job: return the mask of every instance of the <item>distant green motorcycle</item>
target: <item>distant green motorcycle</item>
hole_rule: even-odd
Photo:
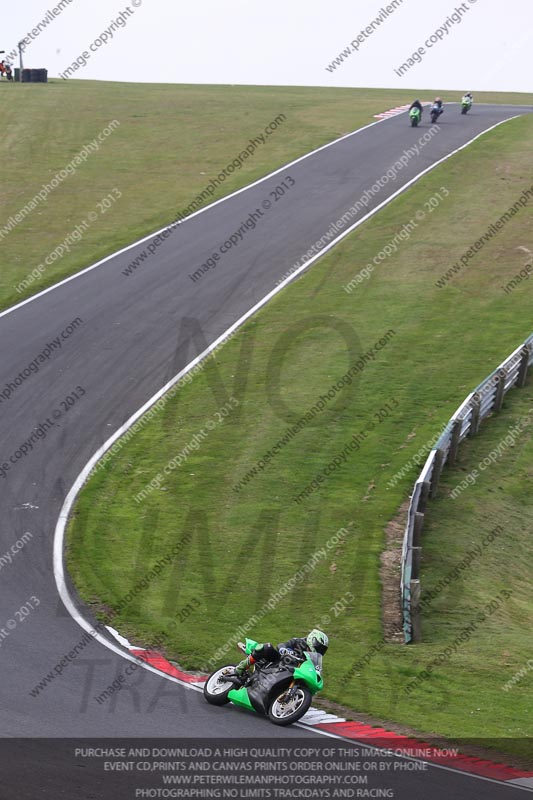
[[[322,657],[319,653],[306,652],[304,661],[295,654],[285,653],[280,661],[270,663],[256,662],[248,674],[243,677],[236,674],[235,665],[227,665],[216,670],[208,678],[204,686],[204,698],[211,704],[221,706],[231,701],[236,705],[267,716],[275,725],[286,726],[299,720],[309,709],[313,695],[323,688],[322,667]],[[258,643],[246,638],[246,644],[239,643],[240,649],[249,656]]]
[[[461,114],[467,114],[467,113],[472,107],[473,102],[471,97],[468,95],[464,95],[461,100]]]
[[[419,108],[414,107],[410,110],[409,115],[412,127],[417,127],[421,119],[421,113]]]

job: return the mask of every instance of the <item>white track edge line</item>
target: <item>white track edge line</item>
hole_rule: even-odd
[[[67,610],[71,616],[84,631],[91,632],[94,628],[79,611],[71,597],[65,580],[63,550],[67,521],[75,500],[92,469],[108,449],[150,408],[186,374],[215,349],[250,317],[304,270],[356,228],[390,202],[398,195],[424,175],[484,135],[500,125],[517,118],[522,115],[516,115],[493,125],[421,172],[334,240],[315,256],[280,283],[231,326],[154,395],[136,412],[96,451],[75,480],[64,502],[55,527],[53,545],[53,569],[58,593]],[[127,660],[138,663],[137,659],[111,642],[97,631],[93,637],[101,644]],[[144,663],[138,666],[190,689],[201,691],[201,689]],[[83,273],[78,273],[66,280],[70,280]],[[335,736],[321,731],[323,735]],[[25,302],[35,299],[38,295]],[[42,294],[55,287],[51,287]]]

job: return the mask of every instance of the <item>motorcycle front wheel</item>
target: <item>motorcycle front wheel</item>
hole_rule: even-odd
[[[292,692],[288,689],[274,699],[269,708],[268,715],[271,722],[280,726],[287,726],[299,720],[307,711],[311,705],[312,695],[308,688],[304,686],[294,686]]]
[[[236,686],[233,682],[224,680],[224,674],[230,672],[234,673],[235,665],[228,665],[218,669],[209,676],[205,682],[203,691],[205,699],[211,704],[220,706],[229,703],[228,692]]]

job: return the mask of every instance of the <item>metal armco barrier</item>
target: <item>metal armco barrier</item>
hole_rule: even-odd
[[[410,502],[403,542],[401,564],[401,595],[403,630],[406,643],[421,642],[420,585],[421,536],[427,502],[436,495],[442,469],[446,463],[453,465],[456,460],[460,443],[467,437],[477,434],[482,420],[491,414],[500,411],[505,394],[512,388],[525,386],[529,367],[533,364],[533,333],[467,397],[449,421],[444,432],[431,451],[414,486]]]

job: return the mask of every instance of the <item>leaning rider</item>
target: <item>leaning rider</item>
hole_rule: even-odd
[[[468,92],[463,95],[462,99],[462,103],[471,106],[473,103],[473,96],[471,92]]]
[[[277,662],[285,655],[294,655],[304,661],[306,652],[313,652],[324,655],[328,648],[328,638],[326,634],[317,629],[313,629],[305,638],[296,637],[278,645],[276,649],[271,643],[265,643],[257,644],[252,654],[249,655],[236,666],[236,673],[241,676],[255,663],[260,660],[271,662]]]

